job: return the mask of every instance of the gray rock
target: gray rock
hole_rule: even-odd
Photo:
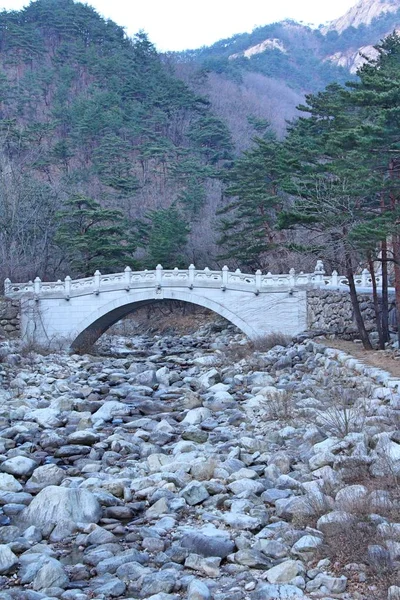
[[[111,401],[111,400],[107,402],[100,408],[91,416],[91,420],[95,423],[102,421],[110,421],[113,417],[120,416],[124,416],[129,414],[130,410],[127,405],[117,401]]]
[[[27,457],[23,456],[16,456],[3,462],[0,466],[0,470],[9,474],[19,477],[23,477],[31,475],[35,468],[38,466],[36,461]]]
[[[343,576],[339,578],[337,577],[333,577],[323,573],[319,573],[313,580],[309,581],[306,587],[306,591],[312,592],[321,589],[321,588],[328,593],[336,594],[340,594],[346,591],[347,583],[347,578]]]
[[[142,596],[150,596],[161,592],[168,593],[173,592],[176,582],[176,574],[168,570],[164,570],[166,571],[161,571],[144,576],[141,591]]]
[[[91,446],[99,441],[99,437],[98,433],[96,433],[90,430],[80,430],[70,434],[67,439],[68,444],[86,445]]]
[[[134,549],[130,549],[116,556],[102,560],[97,563],[96,569],[98,574],[101,575],[107,573],[115,573],[120,566],[129,563],[133,562],[144,563],[148,560],[148,555],[140,552]]]
[[[203,502],[210,496],[206,488],[201,482],[193,481],[184,488],[181,492],[181,494],[185,500],[190,506],[194,506]]]
[[[291,585],[260,584],[257,588],[255,592],[252,593],[251,598],[253,600],[292,600],[296,598],[304,598],[304,594],[302,590],[295,586]]]
[[[95,591],[99,595],[103,595],[108,598],[116,598],[120,597],[125,593],[126,589],[125,583],[118,579],[118,578],[108,574],[103,576],[94,578],[91,582],[91,586]]]
[[[266,576],[268,580],[271,584],[275,584],[288,583],[292,580],[298,575],[299,571],[299,566],[297,561],[291,560],[287,560],[277,565],[270,569],[266,572]]]
[[[300,554],[306,552],[314,552],[317,548],[321,546],[323,542],[322,538],[315,536],[307,535],[302,537],[293,545],[292,549],[292,553],[296,554]]]
[[[362,485],[353,485],[342,488],[336,495],[335,501],[337,510],[351,512],[355,511],[360,510],[362,511],[365,506],[368,494],[368,491],[366,487]]]
[[[185,567],[198,571],[203,573],[209,577],[217,577],[220,575],[220,571],[219,567],[220,565],[221,559],[217,557],[210,557],[204,558],[199,556],[195,554],[190,554],[185,561]]]
[[[233,552],[235,547],[235,543],[226,537],[218,536],[213,537],[196,532],[190,532],[183,535],[180,542],[181,546],[189,550],[191,553],[200,555],[206,557],[210,557],[214,556],[224,558]]]
[[[52,558],[48,558],[38,571],[32,583],[33,589],[37,591],[53,587],[65,588],[69,581],[65,571],[61,564],[56,560]]]
[[[7,573],[15,567],[18,562],[18,558],[10,549],[7,545],[1,544],[0,547],[0,574],[4,574]]]
[[[249,494],[256,494],[256,495],[260,494],[265,490],[264,485],[260,482],[255,481],[251,479],[242,479],[229,484],[228,489],[230,489],[234,494],[238,495],[246,491]]]
[[[340,529],[347,526],[353,522],[354,518],[350,513],[343,511],[333,511],[320,517],[317,522],[317,528],[325,534],[333,534]]]
[[[187,426],[200,424],[212,415],[211,411],[209,409],[202,407],[193,409],[189,410],[189,411],[185,417],[182,422],[183,425]]]
[[[191,581],[188,589],[188,593],[187,600],[211,600],[211,593],[209,589],[205,583],[199,580],[195,579]]]
[[[62,521],[71,521],[74,523],[96,523],[100,520],[101,514],[101,508],[98,502],[92,493],[84,489],[80,489],[49,486],[41,491],[34,499],[30,505],[22,511],[19,517],[19,523],[26,527],[33,525],[42,530],[45,535],[48,535],[55,525]]]
[[[0,473],[0,491],[13,492],[20,492],[23,488],[21,484],[13,475],[4,473]]]
[[[274,540],[262,539],[258,539],[253,548],[260,551],[267,556],[276,559],[280,559],[286,557],[288,554],[288,547],[281,543]]]
[[[64,471],[55,465],[49,464],[38,467],[34,470],[31,477],[26,483],[25,490],[32,493],[37,493],[46,487],[53,485],[58,486],[62,482],[65,477],[65,471]]]
[[[254,549],[244,549],[238,551],[234,556],[234,560],[239,564],[244,565],[248,567],[263,570],[270,569],[271,567],[272,561],[269,559],[262,553]]]
[[[396,586],[391,586],[388,590],[388,600],[400,600],[400,587]]]
[[[146,600],[180,600],[181,598],[180,596],[173,594],[169,594],[161,592],[162,593],[156,594],[146,598]]]
[[[116,536],[111,532],[99,526],[95,526],[86,539],[86,545],[98,545],[116,542],[117,540]]]

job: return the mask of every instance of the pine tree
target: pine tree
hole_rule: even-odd
[[[131,258],[137,246],[132,240],[127,222],[120,211],[102,208],[99,203],[92,199],[84,196],[74,196],[67,203],[67,208],[57,213],[59,225],[55,240],[58,245],[63,249],[75,276],[91,276],[97,269],[104,273],[123,270],[127,263],[135,264]]]
[[[219,244],[222,248],[221,259],[235,259],[238,264],[251,268],[257,268],[264,267],[269,253],[276,248],[278,241],[278,235],[274,228],[277,213],[281,208],[285,198],[279,186],[284,175],[285,167],[280,144],[273,135],[269,134],[262,138],[256,138],[254,148],[244,153],[235,163],[233,167],[225,176],[227,187],[225,194],[231,199],[227,205],[217,212],[221,217],[218,227],[220,233]]]

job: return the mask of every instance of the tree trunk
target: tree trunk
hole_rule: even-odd
[[[389,310],[388,287],[388,252],[387,241],[386,239],[382,241],[381,251],[382,257],[382,310],[381,314],[382,320],[382,329],[383,339],[385,343],[390,341],[389,324]]]
[[[348,282],[349,280],[350,296],[351,300],[356,321],[358,332],[364,347],[367,350],[372,350],[372,346],[369,337],[368,333],[365,327],[358,300],[356,287],[354,279],[354,275],[351,263],[351,257],[346,254],[346,267]]]
[[[400,237],[394,234],[392,243],[393,247],[394,268],[395,280],[395,293],[396,305],[397,327],[398,339],[400,348]]]
[[[385,349],[385,341],[383,335],[381,316],[381,311],[379,301],[377,286],[376,278],[374,268],[374,263],[371,255],[368,256],[368,261],[372,284],[373,295],[373,299],[375,315],[377,329],[378,333],[379,341],[379,345],[380,349]]]

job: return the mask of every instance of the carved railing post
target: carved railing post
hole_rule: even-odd
[[[34,281],[34,293],[37,295],[39,295],[41,290],[41,279],[38,277],[36,277]]]
[[[6,278],[4,282],[4,288],[6,297],[11,290],[11,280],[8,278]]]
[[[262,283],[262,274],[261,270],[257,270],[255,275],[256,283],[256,290],[259,291],[260,291]]]
[[[368,285],[368,279],[370,274],[367,268],[362,271],[361,282],[362,287],[367,287]]]
[[[124,278],[126,290],[129,291],[130,288],[131,278],[132,269],[128,266],[127,266],[124,271]]]
[[[289,285],[292,287],[296,286],[295,285],[295,270],[293,267],[289,272]]]
[[[221,287],[222,291],[226,291],[228,285],[229,277],[229,270],[228,266],[225,265],[222,269],[222,283]]]
[[[195,275],[195,266],[192,264],[191,264],[188,269],[188,275],[189,287],[192,289],[194,285]]]
[[[325,275],[325,271],[323,261],[321,260],[317,260],[317,262],[314,273],[315,280],[315,284],[319,287],[323,287],[324,280],[323,276]]]
[[[95,270],[97,271],[94,274],[94,283],[95,293],[97,296],[100,292],[100,287],[101,279],[100,281],[101,273],[99,270]]]
[[[332,284],[334,287],[338,287],[338,273],[335,269],[332,273],[332,277],[331,278]]]
[[[156,281],[157,287],[161,288],[162,279],[163,269],[162,265],[158,264],[156,268]]]
[[[70,298],[71,290],[71,277],[66,275],[64,284],[65,290],[65,295],[68,300]]]

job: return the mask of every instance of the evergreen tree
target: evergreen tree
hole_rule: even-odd
[[[264,268],[268,260],[268,254],[277,246],[279,234],[275,231],[276,214],[283,206],[285,198],[280,187],[280,183],[284,176],[285,166],[280,144],[271,133],[262,138],[256,138],[254,148],[244,153],[235,163],[233,167],[226,175],[227,188],[225,194],[231,198],[230,202],[217,212],[221,217],[218,227],[220,233],[219,244],[223,250],[220,259],[235,259],[238,264],[251,268]]]
[[[104,273],[122,270],[127,263],[132,264],[132,256],[137,246],[132,241],[127,221],[119,210],[103,209],[97,201],[83,196],[74,196],[67,203],[67,208],[57,213],[59,224],[55,239],[56,243],[62,248],[73,270],[73,276],[84,277],[92,275],[97,269]]]
[[[378,54],[377,59],[369,60],[358,72],[361,81],[349,84],[349,103],[361,111],[363,118],[361,130],[367,164],[375,175],[376,185],[376,211],[381,214],[375,221],[378,232],[386,225],[386,235],[382,242],[382,261],[384,279],[387,280],[387,238],[390,237],[394,267],[396,295],[397,320],[400,324],[400,126],[400,36],[394,32],[376,47]],[[387,314],[387,294],[386,291],[383,304]],[[385,317],[384,328],[388,328]],[[398,331],[400,342],[400,325]]]
[[[140,245],[146,249],[147,255],[143,265],[149,268],[154,268],[159,264],[170,267],[187,268],[185,260],[185,250],[188,240],[189,228],[176,206],[172,205],[170,208],[151,211],[147,214],[146,221],[141,224],[140,231]]]

